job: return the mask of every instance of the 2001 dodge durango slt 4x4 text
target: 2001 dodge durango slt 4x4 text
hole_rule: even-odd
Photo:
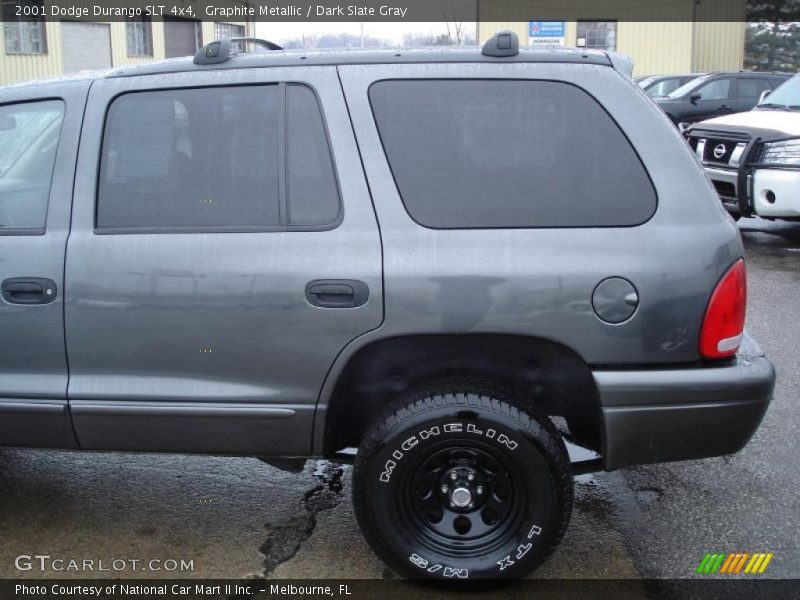
[[[741,238],[686,144],[665,116],[629,78],[631,63],[621,56],[593,51],[519,49],[515,35],[501,32],[481,50],[302,53],[277,50],[238,55],[229,39],[209,44],[195,56],[70,79],[0,89],[0,332],[0,445],[71,449],[257,455],[287,468],[310,456],[338,456],[357,447],[352,489],[359,524],[374,550],[402,575],[439,579],[520,577],[542,562],[560,541],[569,520],[576,471],[722,455],[740,450],[758,427],[773,392],[774,368],[744,332],[746,284]],[[564,439],[599,453],[597,464],[571,465]]]

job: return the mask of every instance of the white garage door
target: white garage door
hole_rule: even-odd
[[[109,24],[70,22],[61,22],[63,69],[65,74],[88,70],[104,69],[112,67],[110,32]]]

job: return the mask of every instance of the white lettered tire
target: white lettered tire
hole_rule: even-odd
[[[359,525],[374,551],[391,567],[406,577],[445,580],[519,578],[533,570],[556,548],[566,529],[571,512],[573,494],[570,462],[562,439],[548,418],[507,392],[484,384],[451,382],[415,392],[402,399],[378,419],[365,435],[356,459],[353,478],[353,501]]]

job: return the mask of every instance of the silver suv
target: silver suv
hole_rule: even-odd
[[[343,458],[357,448],[352,488],[358,520],[372,547],[392,568],[410,577],[441,579],[520,577],[542,562],[560,541],[569,521],[575,472],[730,454],[742,448],[760,423],[773,391],[774,369],[744,331],[746,283],[741,239],[687,146],[664,115],[629,78],[630,62],[602,51],[519,50],[515,35],[503,31],[479,50],[307,53],[276,50],[237,55],[229,40],[208,44],[196,57],[126,68],[103,75],[0,88],[0,431],[0,445],[96,450],[256,455],[288,468],[311,456]],[[571,463],[564,440],[597,452],[596,461]]]

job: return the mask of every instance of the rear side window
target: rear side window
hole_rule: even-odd
[[[270,84],[255,86],[220,87],[127,93],[115,99],[109,108],[104,135],[98,190],[97,229],[242,231],[286,228],[290,225],[315,226],[331,225],[339,215],[340,202],[329,147],[316,96],[307,86]]]
[[[13,230],[44,229],[52,177],[64,113],[64,104],[60,99],[0,106],[0,232],[13,233]]]
[[[411,218],[430,228],[484,228],[630,226],[643,223],[653,215],[657,202],[655,190],[637,154],[623,133],[600,104],[580,88],[561,82],[508,80],[388,80],[372,84],[369,95],[378,128],[400,195]]]
[[[287,128],[288,150],[287,159],[289,224],[295,226],[320,226],[332,223],[337,219],[339,212],[339,202],[338,189],[325,128],[316,98],[312,90],[306,86],[290,84],[287,88]]]
[[[738,81],[738,95],[740,98],[753,99],[758,98],[764,91],[771,90],[772,88],[769,81],[765,78],[761,79],[755,78],[740,78]]]

